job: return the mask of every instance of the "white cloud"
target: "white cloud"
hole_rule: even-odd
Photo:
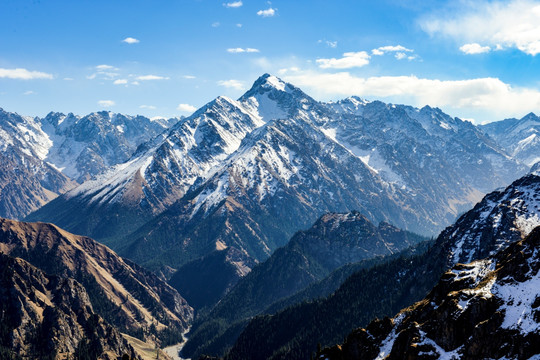
[[[137,39],[132,37],[128,37],[124,39],[121,41],[128,44],[135,44],[141,42]]]
[[[527,54],[534,55],[540,53],[540,2],[533,0],[516,0],[504,1],[471,0],[459,2],[459,6],[451,12],[445,11],[420,19],[420,27],[430,35],[443,35],[462,43],[479,43],[488,45],[515,48]]]
[[[113,70],[115,71],[119,70],[119,69],[113,66],[105,64],[100,64],[102,65],[98,65],[94,68],[99,71]]]
[[[228,88],[232,88],[238,90],[244,90],[244,85],[242,81],[232,79],[230,80],[222,80],[217,82],[218,85]]]
[[[22,94],[25,95],[31,95],[35,94],[35,92],[31,90],[27,90],[29,91],[26,91]]]
[[[195,79],[196,77],[192,75],[184,75],[183,78],[186,79]]]
[[[241,23],[237,23],[236,26],[236,27],[241,28],[243,25]]]
[[[114,85],[126,85],[128,82],[128,80],[126,79],[118,79],[113,82]]]
[[[70,77],[66,77],[64,78],[63,79],[63,80],[68,81],[72,81],[75,79]]]
[[[169,80],[169,77],[165,77],[156,75],[144,75],[140,76],[138,76],[137,75],[136,80],[144,81],[157,80]]]
[[[177,105],[177,110],[184,112],[192,113],[193,112],[197,110],[197,108],[196,107],[189,104],[182,104],[184,103]]]
[[[224,3],[223,5],[228,8],[238,8],[242,6],[243,4],[243,2],[241,1],[233,1],[235,2]]]
[[[402,52],[398,52],[395,54],[395,58],[398,60],[401,60],[406,58],[408,56],[404,53]]]
[[[269,8],[265,10],[259,10],[257,13],[257,15],[264,17],[273,17],[276,13],[276,9],[269,7],[271,8]]]
[[[227,49],[227,52],[232,53],[257,53],[261,52],[257,49],[253,48],[231,48]]]
[[[348,52],[343,54],[343,58],[338,59],[334,58],[328,59],[317,59],[316,61],[319,65],[319,67],[325,69],[329,68],[340,69],[344,69],[356,67],[361,67],[369,64],[370,55],[363,51],[358,52]]]
[[[383,46],[372,50],[372,55],[380,56],[388,52],[402,52],[400,53],[409,52],[413,52],[414,50],[406,48],[400,45],[395,45],[397,46]]]
[[[42,79],[53,79],[53,75],[44,72],[34,71],[30,71],[26,69],[22,68],[8,69],[0,68],[0,78],[17,79],[23,80]]]
[[[210,25],[213,27],[219,27],[220,26],[220,22],[215,22]]]
[[[284,78],[298,86],[303,86],[314,94],[320,96],[346,96],[355,95],[367,97],[385,98],[400,102],[417,106],[429,105],[448,109],[451,114],[461,113],[469,115],[463,117],[484,117],[484,119],[497,120],[507,117],[516,117],[528,112],[540,110],[540,90],[532,88],[524,88],[514,87],[496,78],[483,78],[460,80],[444,80],[420,78],[413,76],[387,76],[364,78],[354,76],[347,72],[332,73],[304,72],[290,75]],[[479,116],[470,116],[475,113]]]
[[[115,102],[111,100],[99,100],[98,103],[99,106],[104,107],[111,107],[115,105]]]
[[[466,44],[462,46],[459,48],[463,53],[468,54],[477,54],[486,53],[490,51],[492,49],[488,46],[481,46],[480,44],[476,43],[469,43],[471,44]]]
[[[151,105],[140,105],[139,108],[144,109],[155,110],[156,108],[155,106]]]

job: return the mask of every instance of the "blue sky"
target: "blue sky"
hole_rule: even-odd
[[[356,1],[332,0],[219,1],[201,0],[105,1],[1,0],[0,5],[0,107],[25,115],[43,116],[50,111],[72,112],[83,115],[100,109],[152,117],[186,115],[221,94],[237,99],[262,73],[271,73],[298,86],[319,101],[335,100],[353,95],[397,103],[438,106],[451,115],[473,120],[477,123],[521,116],[532,111],[540,114],[540,1],[524,0],[495,1],[465,0],[423,2],[404,0]]]

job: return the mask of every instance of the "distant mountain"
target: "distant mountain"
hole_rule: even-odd
[[[15,218],[20,218],[43,205],[60,194],[75,187],[77,183],[43,160],[49,148],[52,144],[47,135],[43,131],[38,120],[28,117],[23,117],[13,113],[9,113],[0,109],[0,216]]]
[[[486,192],[505,184],[529,170],[508,156],[494,141],[473,125],[428,107],[422,109],[349,98],[338,103],[319,103],[299,89],[265,73],[238,101],[219,97],[173,127],[167,135],[142,146],[131,160],[61,196],[31,215],[27,219],[55,222],[73,232],[92,236],[108,244],[124,256],[156,269],[166,266],[177,268],[220,249],[232,247],[258,261],[264,260],[298,230],[307,228],[323,213],[358,210],[373,222],[385,221],[421,234],[435,234],[478,200]]]
[[[26,117],[0,109],[0,142],[2,174],[0,176],[0,216],[15,218],[21,218],[50,200],[114,165],[127,161],[139,145],[148,141],[172,125],[179,119],[161,120],[153,120],[140,116],[134,117],[108,112],[93,113],[84,117],[76,116],[72,114],[50,113],[43,119]]]
[[[150,336],[149,328],[153,327],[154,335],[160,337],[172,332],[179,334],[189,326],[193,317],[193,310],[176,291],[153,274],[129,261],[122,259],[109,249],[89,238],[73,235],[51,224],[18,222],[12,220],[0,219],[0,252],[26,260],[48,274],[74,278],[84,286],[95,313],[120,330],[141,337]]]
[[[84,287],[73,279],[46,274],[23,260],[0,254],[0,358],[5,359],[55,359],[74,356],[78,358],[94,358],[115,360],[125,354],[133,358],[138,358],[133,349],[114,327],[110,325],[94,312],[89,296]]]
[[[172,126],[179,119],[156,119],[152,120],[143,116],[132,116],[104,111],[100,111],[81,117],[71,113],[67,115],[52,112],[40,121],[43,130],[49,137],[52,142],[52,146],[44,159],[59,169],[66,175],[80,183],[92,178],[113,166],[127,161],[141,144],[145,143]]]
[[[536,228],[526,239],[513,244],[497,255],[465,265],[459,264],[445,273],[439,282],[425,299],[402,311],[392,319],[375,320],[364,329],[355,330],[346,339],[344,344],[324,350],[318,357],[331,360],[335,359],[424,358],[467,359],[500,359],[505,358],[530,359],[538,355],[538,342],[540,338],[540,321],[538,308],[540,296],[540,258],[537,250],[540,245],[540,228]]]
[[[208,352],[213,340],[217,338],[234,327],[240,327],[237,323],[263,312],[274,303],[296,293],[315,281],[323,279],[334,270],[344,265],[396,253],[427,239],[384,223],[376,226],[358,212],[341,214],[333,213],[324,215],[308,230],[299,232],[283,247],[276,250],[269,259],[257,266],[248,274],[210,311],[199,317],[192,327],[190,338],[183,351],[184,356],[195,358],[200,354]],[[229,346],[235,341],[233,337],[230,341]],[[211,336],[207,335],[212,328]]]
[[[540,197],[540,175],[530,174],[513,183],[505,189],[488,194],[477,206],[460,217],[455,224],[447,228],[440,234],[435,243],[425,254],[401,257],[357,272],[349,277],[333,294],[326,298],[294,305],[271,316],[266,315],[253,318],[239,336],[226,358],[231,359],[250,358],[256,348],[258,358],[271,359],[302,359],[309,357],[319,343],[325,347],[340,342],[348,333],[348,329],[367,326],[372,319],[390,316],[422,299],[435,284],[443,273],[457,263],[478,260],[504,250],[512,243],[528,235],[538,223],[538,212]]]
[[[533,113],[531,113],[520,119],[513,118],[495,122],[480,126],[480,128],[486,132],[498,142],[502,147],[506,149],[511,156],[529,166],[531,166],[540,161],[540,118]]]

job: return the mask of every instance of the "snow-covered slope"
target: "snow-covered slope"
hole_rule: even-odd
[[[498,142],[502,146],[515,158],[527,165],[531,166],[540,161],[540,118],[533,113],[531,113],[520,119],[508,119],[479,126]]]
[[[536,229],[526,239],[516,243],[494,256],[465,265],[459,264],[444,274],[440,281],[425,299],[402,311],[392,319],[375,320],[365,329],[356,330],[348,336],[344,344],[322,351],[320,359],[383,359],[387,358],[490,359],[537,359],[540,336],[540,321],[538,309],[538,300],[540,296],[540,229]]]
[[[535,227],[540,225],[540,176],[536,174],[530,174],[517,180],[506,188],[489,194],[470,211],[459,218],[453,226],[449,227],[442,232],[439,238],[445,240],[448,252],[448,266],[458,263],[466,263],[492,255],[496,252],[507,247],[511,243],[529,234]]]

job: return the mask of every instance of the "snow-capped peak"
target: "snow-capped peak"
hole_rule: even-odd
[[[266,73],[260,77],[255,81],[253,86],[251,90],[258,88],[264,89],[266,90],[270,90],[274,89],[280,91],[287,91],[291,86],[283,81],[277,77],[273,75]]]

